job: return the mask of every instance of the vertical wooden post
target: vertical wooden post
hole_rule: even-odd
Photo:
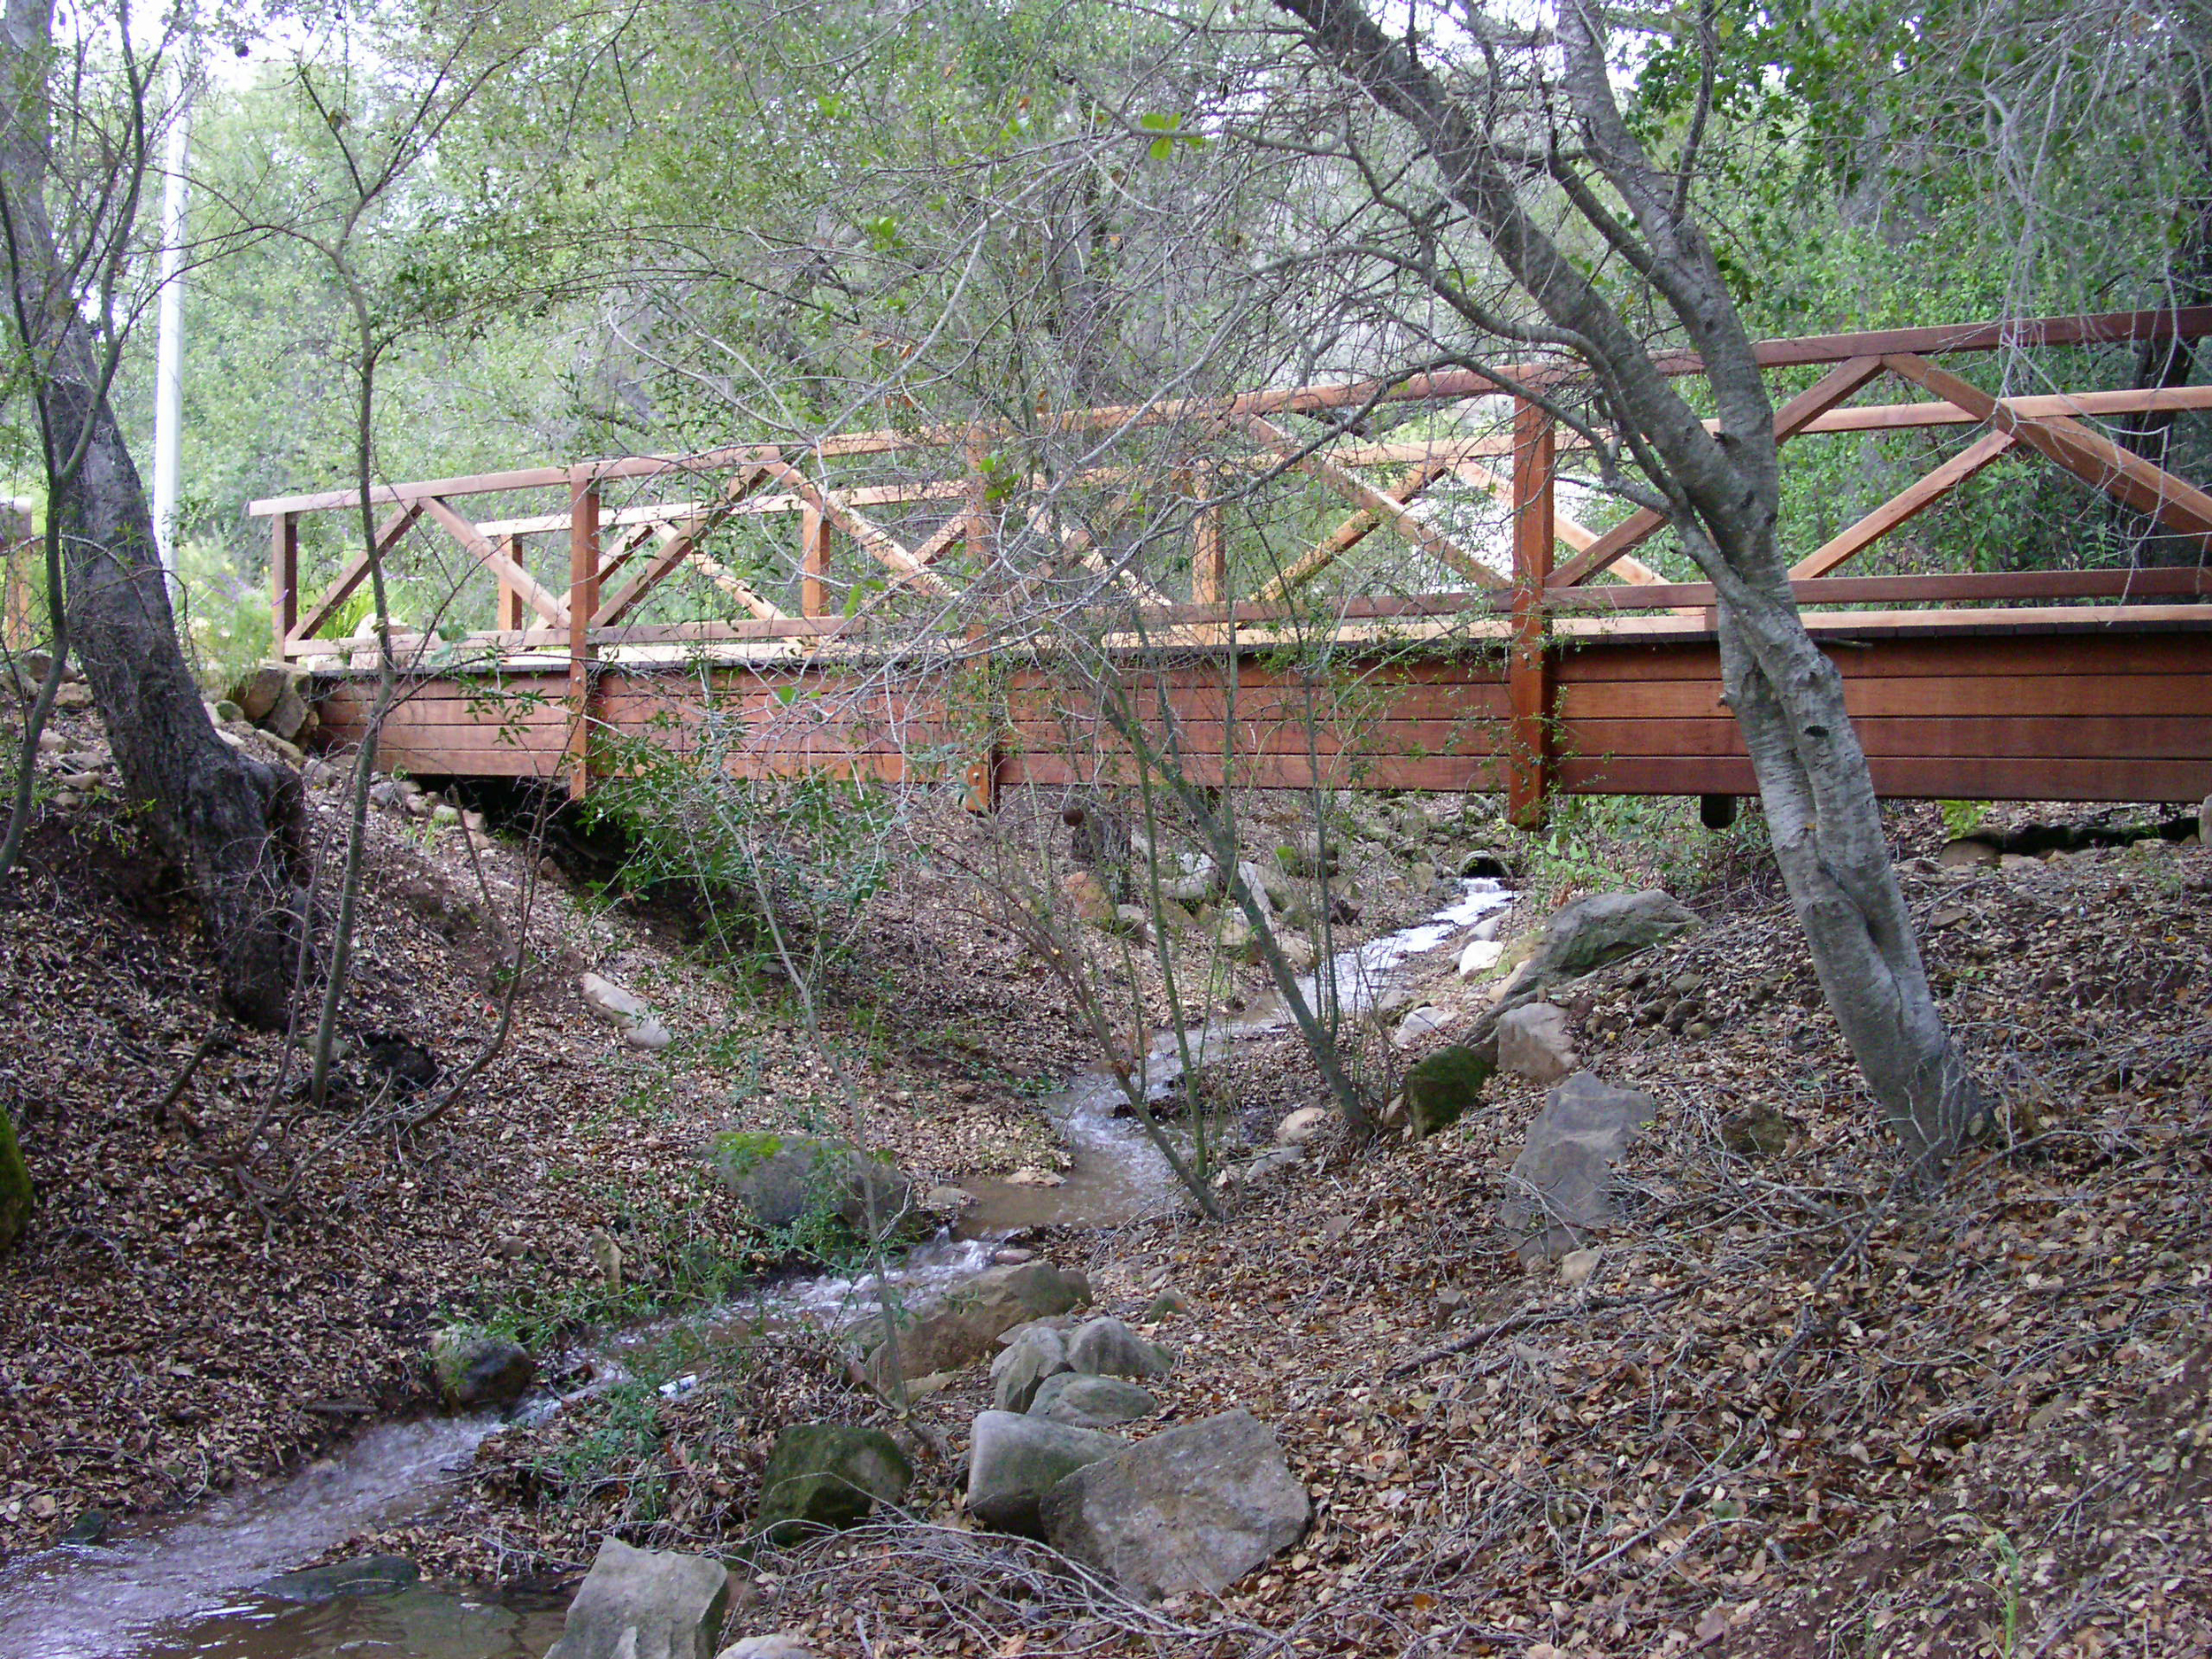
[[[592,649],[588,636],[591,619],[598,603],[600,549],[600,493],[590,465],[572,468],[571,494],[569,613],[569,694],[572,713],[567,749],[570,798],[582,800],[588,790],[592,677]]]
[[[997,588],[991,573],[992,550],[988,525],[988,484],[983,465],[989,452],[982,434],[972,433],[964,446],[966,492],[964,537],[972,574],[968,592],[972,603],[987,603]],[[971,813],[989,814],[997,809],[1002,750],[995,733],[965,766],[964,805]],[[991,702],[1000,694],[987,659],[978,649],[972,672],[964,680],[982,689],[986,717],[995,722],[996,711]],[[972,615],[966,631],[971,648],[979,648],[989,634],[990,618]],[[956,719],[957,710],[947,710]]]
[[[0,601],[0,643],[12,649],[28,649],[42,632],[34,618],[33,594],[36,586],[35,569],[42,547],[35,538],[35,518],[28,507],[14,503],[0,504],[0,587],[4,588],[4,599]]]
[[[1536,828],[1543,822],[1553,782],[1553,671],[1543,592],[1552,572],[1555,534],[1554,482],[1555,433],[1551,417],[1534,403],[1516,399],[1512,478],[1514,571],[1507,683],[1511,711],[1506,757],[1509,820],[1520,828]]]
[[[826,580],[830,560],[830,526],[820,509],[810,504],[801,507],[801,541],[802,561],[801,608],[803,618],[820,618],[831,613]]]
[[[297,513],[280,512],[272,520],[271,588],[272,595],[273,657],[280,664],[289,659],[294,650],[293,636],[298,626],[299,527]]]
[[[501,632],[520,632],[525,626],[523,601],[520,593],[503,578],[498,582],[497,605],[495,626]],[[526,568],[524,538],[518,534],[503,538],[503,553],[516,565]]]

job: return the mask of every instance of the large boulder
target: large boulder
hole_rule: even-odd
[[[1506,1007],[1534,1000],[1549,988],[1587,973],[1632,953],[1669,941],[1699,925],[1697,917],[1663,891],[1653,889],[1640,892],[1600,894],[1571,903],[1553,915],[1533,943],[1530,954],[1501,989],[1500,1002]]]
[[[1146,1439],[1125,1451],[1076,1469],[1051,1488],[1041,1509],[1046,1537],[1056,1548],[1113,1580],[1133,1596],[1149,1601],[1187,1591],[1217,1593],[1299,1540],[1312,1517],[1309,1494],[1292,1473],[1271,1430],[1243,1410],[1233,1410]]]
[[[526,1349],[511,1340],[453,1328],[442,1333],[431,1344],[431,1363],[442,1395],[449,1407],[461,1410],[503,1409],[516,1403],[526,1394],[537,1375],[535,1362]]]
[[[548,1652],[545,1659],[710,1659],[729,1600],[728,1571],[719,1562],[702,1556],[636,1548],[611,1538],[604,1540],[567,1613],[563,1635]]]
[[[1584,1244],[1588,1230],[1609,1225],[1617,1216],[1606,1188],[1612,1168],[1655,1112],[1650,1095],[1609,1085],[1591,1073],[1580,1071],[1550,1089],[1545,1106],[1532,1125],[1511,1171],[1509,1194],[1500,1208],[1502,1224],[1524,1236],[1520,1247],[1524,1259],[1555,1258]]]
[[[253,1586],[257,1593],[275,1599],[301,1603],[319,1603],[350,1597],[375,1596],[397,1593],[417,1583],[421,1573],[414,1562],[396,1555],[376,1555],[287,1572],[264,1580]]]
[[[1117,1378],[1069,1371],[1049,1377],[1039,1386],[1028,1409],[1028,1414],[1074,1427],[1103,1432],[1150,1417],[1159,1409],[1159,1402],[1148,1391]]]
[[[1041,1386],[1047,1379],[1071,1370],[1066,1340],[1062,1333],[1046,1322],[1034,1322],[1018,1329],[1012,1340],[993,1360],[989,1370],[994,1379],[994,1406],[1000,1410],[1018,1413],[1027,1412]]]
[[[1497,1070],[1493,1061],[1474,1049],[1455,1044],[1425,1057],[1408,1071],[1403,1091],[1408,1118],[1416,1135],[1427,1136],[1450,1125],[1479,1101],[1482,1088]]]
[[[1545,1085],[1555,1082],[1577,1070],[1577,1056],[1566,1010],[1548,1002],[1535,1002],[1506,1011],[1496,1024],[1497,1063],[1500,1069]]]
[[[977,1521],[994,1530],[1042,1537],[1040,1505],[1062,1479],[1094,1462],[1125,1451],[1129,1442],[1115,1435],[1071,1426],[1040,1417],[992,1410],[979,1414],[974,1424],[968,1471],[967,1507]]]
[[[895,1442],[879,1430],[833,1423],[816,1423],[787,1427],[779,1433],[764,1473],[756,1529],[775,1541],[790,1541],[811,1527],[842,1529],[864,1521],[879,1503],[895,1506],[903,1501],[912,1477],[911,1463]]]
[[[239,706],[244,719],[257,724],[268,717],[284,692],[293,685],[291,672],[278,664],[263,664],[249,672],[230,687],[227,699]]]
[[[864,1153],[833,1141],[811,1137],[729,1130],[713,1136],[706,1154],[712,1180],[738,1201],[758,1226],[772,1230],[791,1228],[810,1217],[835,1217],[855,1233],[865,1236],[872,1219],[879,1234],[887,1234],[906,1214],[911,1200],[910,1183],[887,1157]]]
[[[1122,1319],[1104,1316],[1089,1320],[1076,1331],[1067,1343],[1068,1369],[1083,1374],[1141,1379],[1164,1375],[1170,1368],[1169,1356],[1140,1337]]]
[[[864,1368],[870,1383],[882,1392],[889,1392],[892,1382],[892,1349],[895,1347],[897,1376],[907,1380],[964,1368],[989,1355],[1000,1336],[1015,1326],[1073,1310],[1090,1302],[1089,1285],[1080,1273],[1061,1270],[1048,1261],[1039,1259],[987,1270],[948,1294],[939,1305],[899,1327],[895,1345],[886,1343],[878,1331]]]

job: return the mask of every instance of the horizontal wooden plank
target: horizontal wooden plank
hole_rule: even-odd
[[[2185,760],[2106,760],[2071,758],[1999,758],[1970,757],[1881,757],[1870,761],[1877,790],[1884,798],[2085,801],[2194,801],[2212,792],[2212,762]],[[1577,757],[1560,762],[1560,787],[1571,793],[1642,795],[1756,794],[1749,761],[1725,757],[1606,759]]]
[[[1853,722],[1869,757],[1977,756],[2019,758],[2053,757],[2178,759],[2212,759],[2212,720],[2187,715],[2069,718],[2011,714],[1975,718],[1921,717],[1863,718]],[[1733,757],[1746,752],[1740,726],[1733,718],[1563,720],[1557,738],[1561,753],[1587,757]]]
[[[1320,726],[1310,730],[1302,723],[1238,722],[1233,729],[1218,722],[1194,722],[1177,727],[1173,741],[1182,753],[1294,755],[1306,752],[1310,743],[1315,754],[1393,755],[1413,758],[1446,755],[1473,757],[1497,754],[1509,730],[1503,720],[1370,721],[1346,727]],[[1030,753],[1127,752],[1118,736],[1099,728],[1018,723],[1007,734],[1006,746]],[[1158,727],[1148,727],[1151,741],[1164,751],[1168,738]]]
[[[2054,675],[2013,678],[1985,675],[1942,679],[1917,677],[1849,678],[1845,680],[1845,704],[1853,717],[2055,716],[2212,715],[2212,676],[2122,676],[2105,678]],[[1560,687],[1558,711],[1562,719],[1667,719],[1726,717],[1717,683],[1659,680],[1643,683],[1619,681],[1566,684]]]
[[[1202,787],[1221,787],[1226,780],[1240,787],[1271,789],[1321,787],[1461,793],[1494,793],[1502,787],[1502,769],[1487,758],[1452,757],[1374,761],[1357,758],[1326,759],[1317,769],[1298,757],[1253,757],[1225,770],[1216,757],[1194,756],[1180,770],[1187,780]],[[1087,782],[1134,783],[1134,771],[1128,764],[1107,757],[1090,757],[1079,761],[1065,757],[1009,755],[1001,761],[1000,780],[1002,787],[1026,785],[1056,787]]]

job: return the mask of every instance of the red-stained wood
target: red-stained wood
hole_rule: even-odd
[[[1525,399],[1516,399],[1514,419],[1515,444],[1511,478],[1514,580],[1506,682],[1513,716],[1507,749],[1507,817],[1517,828],[1539,828],[1544,820],[1553,774],[1553,663],[1542,604],[1542,594],[1551,576],[1556,538],[1554,479],[1555,458],[1553,419],[1546,410]]]
[[[289,651],[298,630],[299,528],[296,512],[275,515],[272,523],[272,614],[273,644],[280,658]],[[19,584],[25,595],[25,612],[27,617],[28,582],[11,582],[11,619],[13,623],[13,595]],[[10,560],[10,574],[13,576],[14,560]]]
[[[571,723],[566,743],[566,770],[571,799],[582,801],[590,787],[593,656],[589,623],[598,607],[601,554],[599,517],[602,502],[599,487],[588,469],[577,468],[571,477],[570,575],[567,613],[569,632],[568,709]]]

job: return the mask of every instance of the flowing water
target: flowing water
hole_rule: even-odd
[[[0,1563],[0,1659],[538,1659],[558,1636],[565,1598],[419,1586],[397,1594],[302,1606],[257,1594],[250,1586],[319,1556],[355,1533],[437,1509],[480,1443],[502,1427],[488,1417],[383,1425],[296,1476],[221,1498],[188,1518],[95,1547],[63,1546]],[[962,1238],[941,1237],[913,1249],[888,1276],[911,1306],[980,1272],[1008,1233],[1039,1225],[1110,1226],[1173,1210],[1180,1199],[1171,1169],[1133,1120],[1114,1115],[1124,1098],[1113,1074],[1101,1067],[1082,1071],[1045,1105],[1071,1154],[1064,1182],[1050,1188],[973,1180],[978,1204],[963,1221]],[[1400,995],[1394,972],[1409,958],[1448,943],[1511,896],[1493,881],[1474,880],[1453,904],[1423,922],[1336,955],[1331,974],[1301,981],[1310,1006],[1329,979],[1345,1016],[1390,1006]],[[876,1306],[877,1282],[869,1275],[783,1280],[695,1321],[708,1336],[802,1317],[832,1323],[864,1317]],[[1199,1060],[1286,1025],[1288,1012],[1271,994],[1244,1012],[1187,1033],[1189,1050]],[[1143,1070],[1147,1094],[1160,1099],[1182,1076],[1181,1045],[1169,1031],[1156,1034]],[[649,1332],[616,1339],[597,1355],[590,1392],[621,1374],[622,1350]],[[519,1417],[541,1421],[577,1394],[534,1401]]]

